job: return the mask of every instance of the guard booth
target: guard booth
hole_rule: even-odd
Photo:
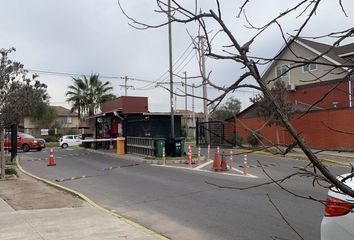
[[[154,156],[161,157],[163,147],[165,147],[166,155],[169,156],[182,156],[184,153],[184,139],[181,134],[181,115],[174,115],[175,138],[172,138],[171,131],[171,118],[170,113],[144,113],[142,114],[130,114],[126,116],[124,123],[124,130],[126,138],[126,145],[127,153],[133,153],[148,156]]]
[[[148,109],[148,97],[122,96],[115,99],[103,103],[102,108],[102,112],[90,117],[94,119],[95,130],[94,139],[102,138],[103,127],[108,126],[111,130],[112,139],[124,138],[124,151],[121,149],[117,149],[117,153],[130,153],[148,156],[153,156],[162,157],[163,148],[165,147],[166,155],[171,156],[182,156],[184,153],[184,139],[182,136],[182,131],[181,124],[182,114],[175,113],[174,118],[175,137],[172,139],[171,130],[171,117],[170,113],[150,113]],[[116,148],[123,145],[115,142],[112,144]]]

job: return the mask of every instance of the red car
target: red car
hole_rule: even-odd
[[[17,139],[17,147],[18,149],[22,149],[24,152],[28,152],[31,149],[36,149],[37,151],[41,151],[44,147],[45,149],[45,140],[36,138],[29,134],[18,132]],[[4,141],[5,149],[11,149],[11,136],[9,135],[5,137],[5,143]]]

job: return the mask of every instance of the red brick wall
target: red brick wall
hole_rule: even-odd
[[[312,86],[305,85],[307,86],[301,86],[297,87],[297,90],[292,92],[288,92],[288,96],[289,100],[294,101],[296,100],[310,105],[314,104],[316,102],[322,98],[334,87],[339,84],[335,89],[328,94],[322,101],[316,104],[316,106],[326,109],[330,109],[333,108],[333,102],[338,102],[337,108],[344,108],[349,107],[349,94],[348,96],[349,87],[348,80],[341,83],[338,83],[338,81],[331,81],[325,84],[327,85],[321,84],[317,84]]]
[[[292,116],[291,121],[294,127],[300,135],[310,147],[315,148],[348,149],[354,149],[354,108],[347,108],[345,109],[336,109],[312,112],[307,114],[300,118],[299,118],[301,114],[296,114]],[[264,125],[264,121],[259,118],[249,118],[247,119],[240,119],[237,121],[236,128],[237,133],[244,137],[244,141],[248,133],[247,128],[255,129],[259,129],[263,137],[263,142],[265,145],[269,145],[273,143],[277,143],[277,130],[278,128],[279,144],[288,144],[293,142],[293,140],[289,133],[283,128],[274,126],[270,127]],[[234,119],[230,119],[227,125],[227,131],[230,135],[234,130]],[[328,128],[328,127],[342,131],[353,133],[351,134],[345,134],[334,131]]]

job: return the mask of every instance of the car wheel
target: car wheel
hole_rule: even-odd
[[[30,148],[28,144],[24,144],[22,147],[22,148],[24,152],[28,152],[30,149]]]
[[[68,144],[67,143],[63,143],[61,146],[63,149],[68,147]]]
[[[43,149],[41,148],[37,148],[37,151],[41,151]]]

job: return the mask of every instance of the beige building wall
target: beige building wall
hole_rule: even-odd
[[[65,124],[61,123],[61,127],[64,128],[78,128],[80,123],[79,118],[76,116],[59,116],[57,120],[62,117],[70,117],[71,119],[71,123],[67,123]],[[25,130],[26,129],[31,129],[38,128],[41,126],[38,126],[34,123],[31,121],[30,117],[25,117],[23,122]]]
[[[30,117],[26,117],[25,116],[24,121],[23,125],[24,123],[24,128],[27,129],[32,128],[36,128],[37,126],[31,121]]]
[[[324,65],[316,64],[317,69],[309,72],[304,72],[303,67],[299,67],[292,69],[284,76],[279,78],[287,84],[293,84],[296,86],[312,83],[337,79],[345,77],[346,73],[341,69],[337,69],[333,70],[333,67]],[[308,60],[315,58],[317,55],[312,52],[299,44],[295,42],[291,46],[292,51],[288,50],[288,49],[284,51],[284,53],[280,55],[279,59],[285,59],[301,61]],[[276,68],[277,66],[285,64],[289,67],[293,67],[298,64],[283,60],[278,61],[274,61],[272,64],[263,76],[263,79],[270,82],[276,78]],[[334,64],[324,58],[321,58],[316,61],[327,64]],[[298,55],[296,57],[293,52]]]
[[[74,116],[66,116],[71,118],[71,123],[67,123],[65,124],[61,123],[62,128],[78,128],[79,126],[80,121],[79,121],[78,117]]]

